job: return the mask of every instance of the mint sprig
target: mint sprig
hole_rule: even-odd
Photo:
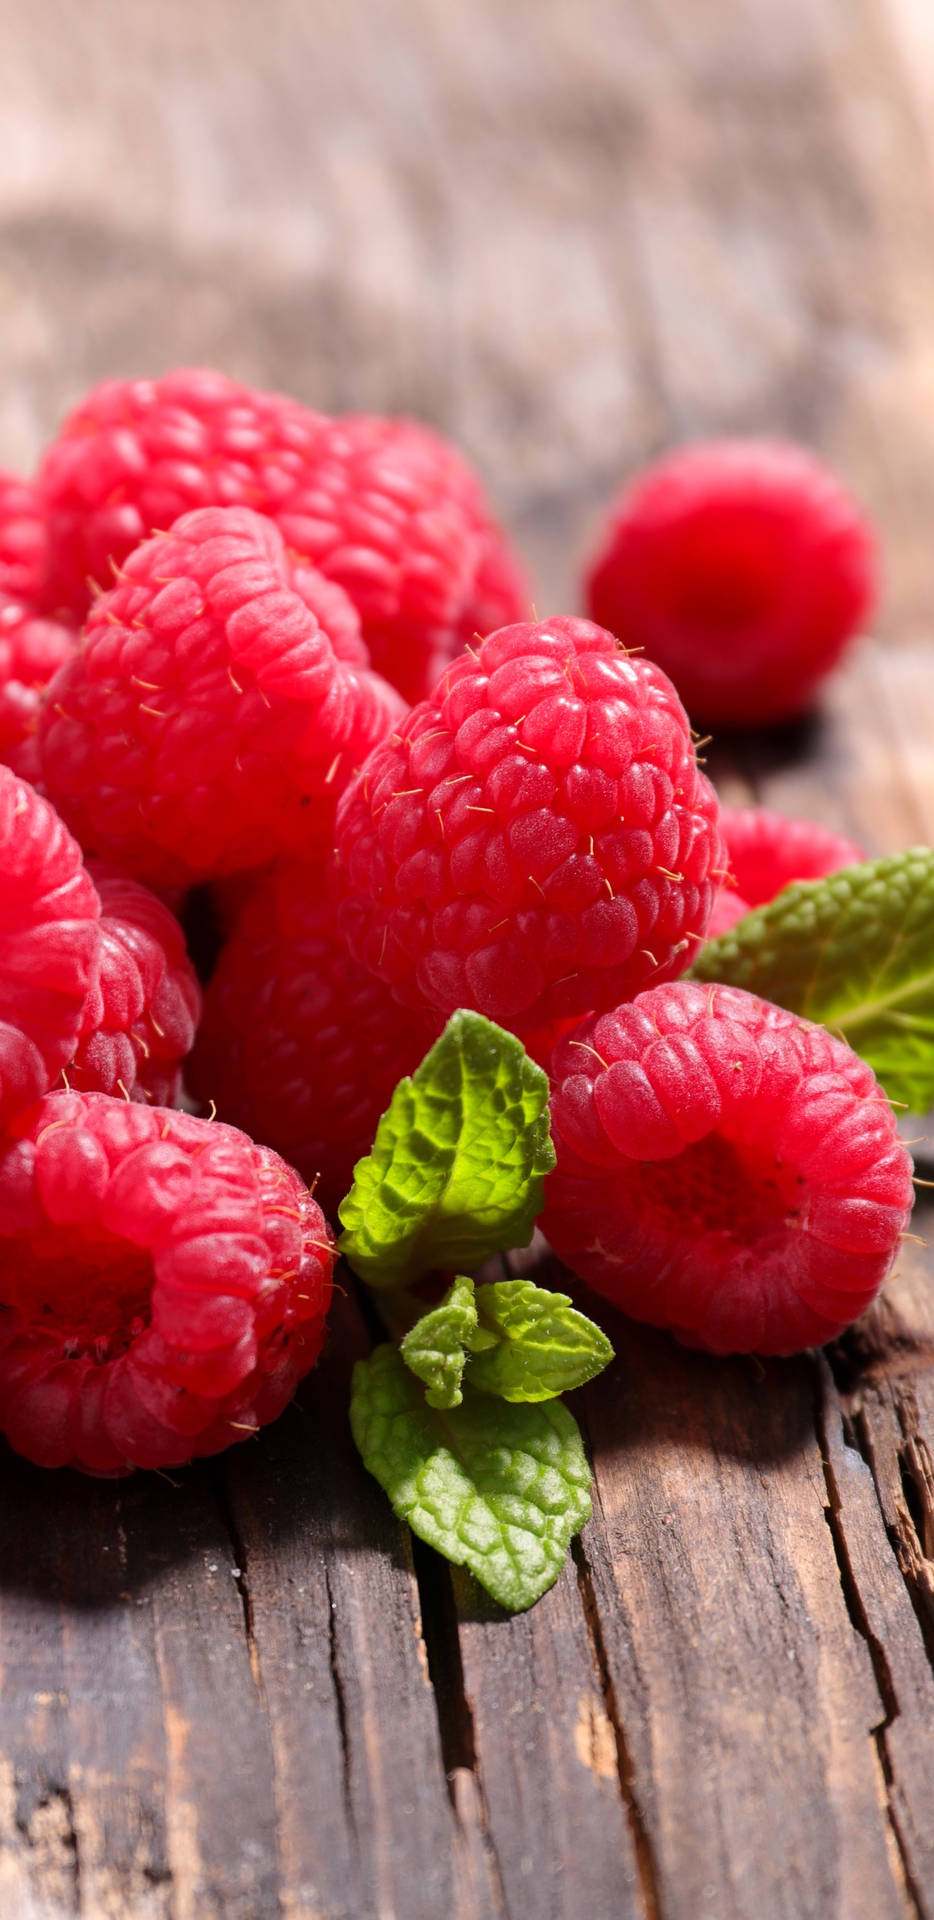
[[[544,1178],[555,1162],[548,1124],[548,1077],[529,1058],[520,1041],[475,1012],[458,1011],[414,1074],[400,1083],[380,1123],[372,1152],[356,1166],[353,1187],[340,1208],[342,1253],[369,1287],[389,1332],[405,1329],[400,1345],[382,1345],[354,1370],[350,1423],[363,1460],[412,1529],[456,1564],[466,1564],[500,1603],[527,1608],[556,1579],[572,1536],[589,1516],[589,1470],[577,1424],[555,1396],[594,1377],[614,1355],[606,1337],[562,1295],[521,1280],[476,1284],[467,1272],[507,1248],[528,1244],[542,1202]],[[440,1303],[422,1310],[412,1287],[429,1271],[457,1274]]]
[[[614,1356],[609,1340],[592,1321],[572,1307],[569,1296],[540,1287],[528,1280],[507,1280],[474,1287],[473,1280],[459,1275],[441,1304],[421,1317],[400,1343],[404,1362],[425,1383],[427,1404],[437,1408],[454,1408],[462,1402],[462,1382],[513,1403],[543,1402],[585,1383],[601,1371]]]
[[[398,1516],[453,1563],[466,1565],[498,1603],[510,1609],[525,1609],[553,1584],[563,1564],[571,1538],[590,1518],[590,1471],[576,1422],[560,1403],[513,1405],[467,1390],[462,1405],[447,1412],[429,1407],[422,1389],[395,1346],[387,1342],[354,1368],[350,1417],[354,1438],[365,1465],[386,1491]]]
[[[432,1268],[455,1270],[477,1266],[498,1250],[527,1244],[542,1205],[543,1179],[555,1163],[548,1127],[548,1076],[530,1060],[520,1041],[475,1012],[458,1011],[412,1077],[401,1080],[379,1125],[372,1152],[356,1166],[352,1189],[341,1205],[341,1250],[354,1270],[373,1287],[396,1287]]]
[[[921,1113],[934,1104],[934,848],[920,847],[844,869],[819,881],[793,883],[767,905],[743,917],[729,932],[704,946],[692,970],[694,979],[743,987],[840,1033],[871,1066],[890,1097]]]

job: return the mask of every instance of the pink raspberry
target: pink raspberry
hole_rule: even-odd
[[[0,765],[0,1122],[41,1096],[74,1054],[87,998],[95,983],[99,960],[99,901],[77,845],[49,804],[7,767]]]
[[[204,1016],[191,1066],[191,1085],[204,1101],[215,1099],[220,1114],[280,1151],[310,1182],[331,1217],[350,1187],[355,1162],[371,1148],[378,1122],[400,1078],[413,1071],[438,1036],[442,1021],[400,1009],[384,984],[356,964],[337,934],[321,871],[283,868],[258,889],[243,911],[206,992]]]
[[[0,469],[0,597],[8,596],[31,603],[36,602],[41,591],[46,564],[47,538],[43,503],[35,484]]]
[[[342,929],[357,959],[389,984],[401,1001],[447,1012],[471,1006],[523,1035],[605,1006],[683,970],[706,924],[723,861],[716,796],[697,766],[687,718],[670,682],[652,663],[625,655],[611,635],[583,620],[562,619],[503,628],[445,670],[433,701],[421,703],[372,755],[342,801],[338,817]]]
[[[632,646],[640,646],[670,674],[691,715],[719,725],[771,722],[799,714],[811,704],[817,687],[870,614],[877,592],[875,543],[866,518],[829,470],[807,449],[776,441],[754,439],[703,443],[676,450],[635,480],[618,499],[587,577],[587,603],[590,614]]]
[[[367,752],[403,711],[398,695],[375,674],[340,661],[302,592],[306,571],[291,568],[279,533],[269,520],[242,507],[197,511],[133,552],[117,587],[97,600],[87,621],[82,648],[57,674],[48,691],[39,731],[44,780],[64,816],[87,848],[155,885],[188,884],[331,843],[336,798]]]
[[[766,904],[786,886],[795,881],[821,878],[849,865],[865,861],[866,853],[857,843],[809,820],[793,819],[772,810],[755,807],[735,808],[721,805],[721,828],[726,841],[731,880],[750,908]]]
[[[232,1128],[95,1094],[55,1093],[20,1115],[0,1145],[0,1426],[15,1449],[42,1466],[72,1465],[102,1475],[177,1464],[220,1451],[278,1416],[322,1346],[334,1256],[333,1238],[319,1208],[291,1168]]]
[[[98,1091],[164,1106],[175,1105],[181,1091],[181,1064],[193,1045],[201,1007],[201,995],[179,923],[163,902],[142,885],[94,861],[88,865],[101,905],[100,973],[86,1003],[78,1047],[67,1069],[67,1084],[73,1091]]]
[[[88,604],[88,577],[106,587],[112,572],[141,540],[195,507],[245,505],[274,517],[292,551],[347,588],[361,614],[374,665],[409,698],[420,697],[464,640],[524,611],[527,589],[470,467],[454,447],[417,423],[355,415],[332,422],[280,394],[255,391],[208,370],[179,369],[156,380],[109,381],[91,391],[71,415],[43,461],[40,478],[51,534],[47,605],[68,607],[80,618]]]
[[[41,777],[36,736],[41,693],[56,671],[74,652],[78,634],[62,623],[37,614],[29,604],[0,592],[0,760],[33,783]]]
[[[586,1024],[554,1051],[552,1114],[558,1165],[547,1181],[542,1227],[556,1252],[583,1278],[634,1317],[669,1329],[685,1342],[716,1352],[788,1353],[831,1340],[872,1302],[891,1266],[913,1205],[911,1162],[871,1068],[827,1031],[741,990],[681,982],[641,994],[635,1001]]]

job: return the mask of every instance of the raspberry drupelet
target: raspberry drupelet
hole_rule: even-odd
[[[100,957],[100,902],[76,843],[46,799],[0,764],[0,1122],[45,1093],[74,1054],[89,993],[96,983]]]
[[[898,1137],[892,1112],[870,1068],[828,1031],[741,990],[681,981],[641,994],[635,1001],[578,1028],[554,1053],[552,1119],[558,1165],[547,1181],[542,1228],[555,1250],[580,1276],[635,1318],[669,1329],[684,1342],[716,1352],[790,1353],[834,1338],[872,1302],[892,1264],[913,1203],[911,1159]]]
[[[87,864],[101,904],[99,974],[86,1002],[78,1045],[65,1073],[68,1086],[75,1091],[98,1091],[164,1106],[173,1106],[181,1094],[181,1065],[192,1048],[201,1008],[201,993],[187,952],[182,928],[167,906],[151,890],[97,862]]]
[[[725,872],[716,796],[698,767],[686,714],[670,682],[654,664],[627,656],[610,634],[584,620],[561,619],[503,628],[447,668],[431,701],[421,703],[372,755],[340,803],[337,836],[341,928],[357,960],[386,981],[401,1002],[446,1013],[470,1006],[524,1036],[607,1006],[684,970],[706,927],[714,893]]]
[[[47,536],[43,501],[35,484],[5,470],[0,470],[0,595],[24,601],[35,610],[43,585],[47,561]]]
[[[867,519],[833,474],[808,449],[780,441],[741,439],[700,443],[675,450],[634,480],[615,504],[586,580],[587,611],[631,646],[640,646],[669,673],[693,719],[719,725],[770,723],[798,715],[810,706],[820,683],[869,616],[877,594],[875,542]]]
[[[45,604],[68,607],[79,619],[89,606],[89,578],[105,588],[132,548],[191,508],[244,504],[274,518],[295,558],[312,564],[347,590],[360,611],[373,665],[410,699],[424,696],[441,667],[474,633],[520,615],[528,605],[527,588],[472,469],[454,446],[416,422],[358,415],[332,421],[284,395],[252,389],[208,369],[177,369],[157,379],[107,381],[87,394],[67,420],[43,462],[39,481],[51,532]]]
[[[95,1094],[54,1093],[16,1118],[0,1147],[0,1427],[16,1450],[43,1467],[70,1465],[101,1475],[175,1465],[222,1450],[278,1416],[320,1353],[331,1287],[334,1240],[319,1208],[291,1168],[232,1128]]]
[[[190,1086],[204,1101],[215,1100],[219,1114],[281,1152],[310,1182],[330,1218],[349,1189],[355,1162],[371,1148],[378,1122],[400,1078],[414,1070],[440,1033],[442,1020],[400,1008],[385,985],[353,961],[337,931],[322,871],[282,867],[252,895],[233,930],[206,991],[204,1015],[191,1065]]]
[[[39,739],[44,779],[62,813],[87,849],[155,886],[186,885],[267,862],[276,856],[330,846],[337,795],[371,748],[404,710],[396,691],[371,671],[340,660],[302,591],[307,572],[292,567],[275,526],[247,508],[220,508],[193,512],[131,554],[118,585],[94,602],[80,648],[53,679],[42,711]]]

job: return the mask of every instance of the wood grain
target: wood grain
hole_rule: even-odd
[[[595,1461],[595,1516],[556,1587],[529,1615],[509,1620],[401,1530],[354,1460],[346,1420],[347,1370],[368,1335],[352,1299],[341,1302],[327,1359],[277,1428],[213,1466],[114,1487],[5,1462],[0,1549],[0,1911],[29,1920],[272,1920],[482,1920],[931,1919],[934,1878],[934,1253],[912,1244],[878,1309],[828,1355],[770,1364],[708,1361],[618,1320],[615,1367],[577,1399]],[[614,486],[670,439],[719,431],[788,431],[825,449],[878,516],[889,583],[878,642],[865,643],[810,724],[718,745],[712,765],[723,790],[822,818],[880,852],[934,837],[934,547],[930,532],[934,478],[934,42],[923,0],[546,0],[328,0],[117,8],[113,0],[0,0],[0,463],[30,465],[67,404],[97,377],[207,361],[327,406],[416,411],[455,434],[475,457],[535,572],[541,612],[576,605],[578,564]]]

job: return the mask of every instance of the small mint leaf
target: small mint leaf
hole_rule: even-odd
[[[518,1406],[466,1390],[463,1405],[445,1413],[428,1407],[421,1388],[394,1346],[386,1343],[354,1367],[350,1416],[354,1439],[365,1465],[386,1491],[398,1516],[454,1564],[464,1564],[500,1605],[514,1610],[529,1607],[557,1579],[571,1539],[590,1518],[590,1472],[577,1424],[561,1402]]]
[[[822,880],[791,884],[766,906],[749,913],[727,933],[704,946],[691,972],[694,979],[745,988],[841,1033],[873,1069],[890,1097],[924,1113],[934,1102],[934,848],[920,847],[844,869]]]
[[[542,1402],[595,1378],[614,1357],[613,1347],[601,1329],[572,1306],[569,1296],[542,1288],[530,1281],[514,1280],[483,1285],[476,1290],[476,1305],[481,1327],[497,1337],[482,1351],[474,1351],[468,1361],[467,1378],[471,1385],[511,1402]]]
[[[473,1279],[458,1276],[442,1302],[419,1319],[401,1341],[400,1351],[405,1364],[425,1384],[427,1405],[437,1409],[451,1409],[460,1405],[463,1397],[461,1386],[467,1355],[465,1349],[479,1328]]]
[[[371,1154],[357,1164],[352,1189],[341,1205],[341,1251],[362,1278],[375,1287],[393,1287],[433,1267],[455,1270],[477,1266],[500,1249],[527,1244],[542,1206],[543,1180],[555,1162],[548,1127],[548,1076],[530,1060],[520,1041],[477,1013],[458,1010],[414,1074],[400,1082],[380,1123]]]

